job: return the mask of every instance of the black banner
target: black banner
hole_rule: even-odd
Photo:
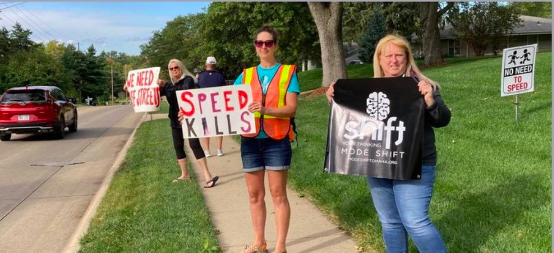
[[[339,174],[366,175],[381,178],[408,180],[420,178],[422,161],[422,146],[424,115],[425,106],[422,95],[418,90],[417,81],[410,77],[390,78],[340,79],[334,86],[334,103],[332,103],[328,127],[328,136],[324,168],[326,172]]]

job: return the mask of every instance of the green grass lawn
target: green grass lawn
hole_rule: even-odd
[[[552,105],[551,64],[551,51],[537,55],[534,92],[520,95],[519,121],[515,120],[514,96],[500,97],[501,58],[497,57],[475,61],[461,62],[446,66],[426,69],[424,73],[441,84],[443,98],[452,111],[452,119],[449,126],[436,130],[438,155],[437,176],[430,214],[432,219],[441,232],[449,252],[551,252],[551,109]],[[323,172],[323,162],[329,109],[324,95],[312,98],[304,97],[300,99],[296,120],[299,131],[299,146],[294,149],[293,164],[290,183],[298,191],[305,194],[347,231],[369,252],[385,252],[380,233],[380,225],[369,195],[365,178],[356,176],[332,175]],[[365,64],[349,70],[349,78],[366,77],[373,71],[370,64]],[[299,77],[302,86],[307,79],[315,83],[318,79],[310,75],[306,80],[300,72]],[[410,252],[418,252],[412,244]]]
[[[514,96],[500,97],[501,58],[446,60],[453,63],[447,66],[424,69],[424,73],[441,84],[443,98],[452,111],[452,119],[449,126],[436,130],[438,157],[436,185],[430,212],[431,218],[441,232],[449,251],[458,253],[527,252],[551,252],[551,109],[552,105],[551,52],[540,53],[536,61],[535,92],[519,95],[520,119],[515,121]],[[217,240],[200,191],[194,181],[174,184],[168,182],[179,173],[172,147],[168,119],[144,122],[138,130],[134,145],[130,149],[123,167],[115,176],[82,242],[81,252],[205,252],[216,251]],[[327,174],[323,172],[323,164],[329,108],[324,95],[316,97],[300,96],[296,120],[299,133],[299,146],[293,145],[294,152],[289,185],[312,201],[343,229],[347,231],[366,252],[384,252],[380,224],[372,204],[365,177]],[[298,73],[302,91],[318,88],[321,83],[321,69]],[[372,64],[348,66],[349,78],[372,77]],[[163,101],[159,113],[167,113],[167,103]],[[418,252],[412,244],[409,252]]]
[[[203,196],[194,180],[176,183],[170,181],[180,174],[172,146],[171,134],[168,119],[143,122],[137,132],[134,143],[128,152],[121,170],[117,172],[91,223],[88,231],[81,241],[81,252],[165,252],[169,253],[180,252],[211,252],[212,247],[217,247],[217,240]],[[194,172],[189,168],[189,174],[194,177]]]

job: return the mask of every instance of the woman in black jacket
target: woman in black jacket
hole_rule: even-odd
[[[446,253],[447,250],[439,231],[433,224],[429,218],[429,208],[434,186],[437,157],[435,142],[434,128],[446,127],[449,123],[451,118],[451,112],[444,102],[439,91],[439,84],[425,76],[418,69],[409,44],[405,38],[394,35],[387,35],[379,41],[375,50],[373,63],[374,71],[374,77],[382,78],[393,77],[414,77],[418,82],[419,91],[423,97],[425,105],[425,116],[423,140],[422,173],[421,178],[416,180],[401,180],[380,178],[368,176],[368,182],[374,206],[377,211],[379,219],[382,225],[382,233],[386,248],[389,253],[408,252],[408,235],[421,253]],[[330,104],[334,94],[334,84],[331,84],[326,94]]]
[[[181,170],[181,176],[173,180],[173,182],[190,179],[188,174],[186,156],[184,148],[184,140],[181,123],[178,120],[178,113],[179,109],[176,92],[178,90],[194,89],[195,87],[196,79],[184,66],[182,62],[177,59],[171,59],[168,65],[168,69],[170,77],[170,81],[166,81],[159,79],[157,82],[160,87],[160,96],[166,96],[169,106],[169,111],[168,116],[170,120],[170,125],[172,130],[173,144],[177,156],[177,160]],[[206,182],[204,188],[210,188],[214,186],[219,178],[218,176],[212,177],[207,165],[207,161],[204,153],[198,138],[189,138],[189,144],[199,164],[203,169]]]

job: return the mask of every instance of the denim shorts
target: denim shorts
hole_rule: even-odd
[[[270,138],[247,138],[241,137],[241,154],[244,172],[253,172],[266,169],[269,170],[285,170],[289,169],[292,155],[292,152],[290,142],[288,138],[281,140],[274,140]]]

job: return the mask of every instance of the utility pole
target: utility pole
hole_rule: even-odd
[[[114,90],[113,75],[113,62],[111,66],[110,64],[111,68],[111,93],[112,107],[114,104]]]

